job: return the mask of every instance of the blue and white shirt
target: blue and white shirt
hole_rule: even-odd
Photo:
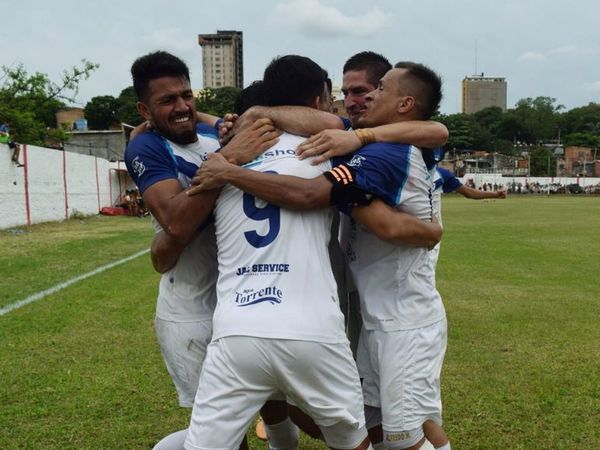
[[[174,267],[162,275],[159,285],[159,292],[157,301],[156,316],[160,319],[177,322],[193,322],[211,319],[216,305],[216,282],[218,273],[216,259],[216,243],[213,225],[208,225],[201,230],[183,251]],[[157,182],[169,179],[175,179],[179,181],[183,189],[188,187],[196,171],[207,158],[208,154],[215,151],[220,147],[216,130],[210,126],[199,124],[197,128],[198,140],[192,144],[180,145],[170,141],[152,131],[143,133],[130,142],[125,153],[125,161],[129,172],[141,193]],[[153,217],[153,222],[156,232],[162,231],[160,225]]]
[[[364,326],[369,330],[394,331],[412,329],[427,326],[446,317],[441,298],[435,287],[435,277],[426,248],[392,244],[381,240],[362,225],[354,223],[348,241],[347,253],[352,271],[360,296]],[[425,159],[420,149],[410,145],[387,143],[374,143],[363,147],[331,171],[343,170],[353,178],[352,182],[358,187],[379,197],[389,205],[423,220],[430,220],[433,214],[431,194],[433,188],[432,171],[433,166],[429,158]]]
[[[228,184],[223,190],[216,203],[215,218],[218,249],[219,275],[217,286],[218,301],[213,320],[213,339],[236,335],[333,343],[346,342],[343,316],[339,307],[336,286],[329,262],[328,247],[331,231],[331,210],[291,211],[269,204]],[[254,170],[297,176],[305,178],[315,178],[332,167],[329,162],[316,166],[311,165],[309,160],[298,160],[294,149],[306,138],[284,133],[276,144],[244,167]]]

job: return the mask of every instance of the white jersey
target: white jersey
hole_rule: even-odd
[[[213,224],[205,224],[183,251],[174,267],[162,275],[159,285],[156,313],[157,317],[164,320],[178,322],[191,322],[207,320],[212,317],[216,303],[216,281],[218,273],[216,259],[216,243]],[[183,188],[187,188],[196,171],[207,158],[208,154],[217,150],[220,146],[212,127],[198,125],[198,141],[187,145],[178,145],[155,133],[144,133],[131,142],[126,153],[126,162],[130,173],[142,193],[154,183],[167,179],[177,179]],[[160,226],[153,217],[153,222],[156,232],[162,231]]]
[[[383,241],[360,224],[354,224],[350,236],[348,250],[350,265],[360,296],[362,316],[365,328],[369,330],[395,331],[424,327],[440,320],[446,316],[441,298],[435,287],[435,278],[427,248],[393,244]],[[433,187],[431,174],[426,165],[420,150],[412,146],[386,143],[369,144],[359,150],[346,165],[353,168],[356,185],[375,194],[391,205],[423,220],[430,220],[432,216],[431,192]]]
[[[338,304],[337,289],[331,270],[328,253],[332,214],[330,209],[302,212],[286,210],[266,203],[232,186],[226,186],[216,202],[215,215],[219,269],[217,288],[218,301],[213,321],[213,339],[236,335],[333,343],[346,342],[342,314]],[[295,154],[296,147],[304,138],[284,133],[277,143],[245,167],[263,172],[269,171],[313,179],[332,167],[328,162],[315,167],[305,160],[299,160]]]

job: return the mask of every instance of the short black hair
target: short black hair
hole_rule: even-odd
[[[332,95],[332,89],[333,87],[331,78],[328,77],[326,80],[326,84],[327,92],[330,94],[328,95]]]
[[[343,68],[343,73],[350,71],[366,71],[368,81],[371,85],[376,86],[378,85],[379,81],[392,67],[391,63],[383,55],[370,51],[364,51],[354,55],[347,60]]]
[[[234,107],[234,113],[241,115],[248,109],[253,106],[260,105],[264,105],[264,84],[262,80],[257,80],[253,82],[239,93],[235,100]]]
[[[299,106],[309,106],[318,96],[322,96],[328,76],[326,71],[309,58],[297,55],[287,55],[274,58],[264,71],[264,93],[266,106],[294,105]]]
[[[428,120],[437,112],[442,98],[442,81],[440,76],[426,65],[413,62],[403,61],[395,64],[395,68],[408,70],[407,77],[413,85],[414,91],[412,94],[415,98],[417,112],[422,120]]]
[[[136,59],[131,68],[131,73],[133,81],[133,88],[139,101],[147,98],[149,82],[154,79],[166,76],[177,77],[184,77],[189,81],[190,79],[189,70],[186,64],[179,58],[165,51],[156,51],[143,56]]]

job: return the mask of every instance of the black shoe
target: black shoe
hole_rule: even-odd
[[[24,167],[24,164],[17,163],[16,167],[21,168],[19,167]]]

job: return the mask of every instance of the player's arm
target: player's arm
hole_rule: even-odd
[[[214,127],[220,118],[216,116],[209,114],[197,111],[196,113],[197,119],[198,122],[203,123],[209,126]]]
[[[204,191],[219,188],[228,183],[233,185],[242,190],[267,202],[284,208],[298,210],[309,210],[323,208],[330,206],[330,201],[332,185],[324,176],[308,179],[293,176],[259,172],[234,165],[230,163],[219,154],[211,154],[192,180],[194,187],[188,190],[188,195],[193,196]]]
[[[237,132],[260,118],[266,118],[272,121],[275,126],[290,133],[303,136],[309,136],[326,129],[344,129],[344,124],[341,118],[334,114],[308,107],[300,106],[277,106],[273,107],[253,106],[238,118],[233,126],[233,134]]]
[[[159,273],[164,273],[171,269],[176,264],[179,257],[186,246],[179,243],[164,232],[160,231],[154,237],[151,247],[151,259],[154,269]]]
[[[380,199],[374,199],[370,205],[353,207],[351,215],[354,219],[365,226],[380,239],[396,244],[401,243],[421,247],[433,248],[441,239],[443,231],[441,226],[436,222],[427,222],[419,219],[407,213],[396,210],[387,205]]]
[[[173,245],[183,248],[190,242],[200,225],[205,221],[212,210],[216,199],[220,191],[218,189],[203,192],[197,196],[191,197],[186,195],[177,179],[170,178],[157,182],[146,189],[142,195],[144,203],[161,226],[164,231],[171,239]]]
[[[485,191],[471,188],[462,184],[456,191],[465,197],[471,199],[479,200],[480,199],[497,198],[502,199],[506,198],[506,190],[490,191]]]
[[[172,177],[154,183],[144,191],[142,197],[144,202],[165,232],[173,241],[173,245],[179,247],[187,245],[200,225],[204,222],[212,210],[216,199],[219,193],[219,189],[209,190],[195,196],[186,195],[178,180]],[[235,164],[248,161],[252,159],[277,142],[278,134],[272,124],[267,120],[259,120],[248,129],[238,135],[227,144],[221,151],[222,157]]]
[[[333,157],[350,154],[362,146],[374,142],[386,142],[409,143],[421,148],[435,148],[444,145],[448,138],[448,130],[443,124],[433,121],[407,121],[383,125],[372,128],[351,131],[333,130],[324,130],[306,140],[298,146],[297,153],[302,158],[313,156],[318,156],[313,160],[313,164],[317,164]]]

